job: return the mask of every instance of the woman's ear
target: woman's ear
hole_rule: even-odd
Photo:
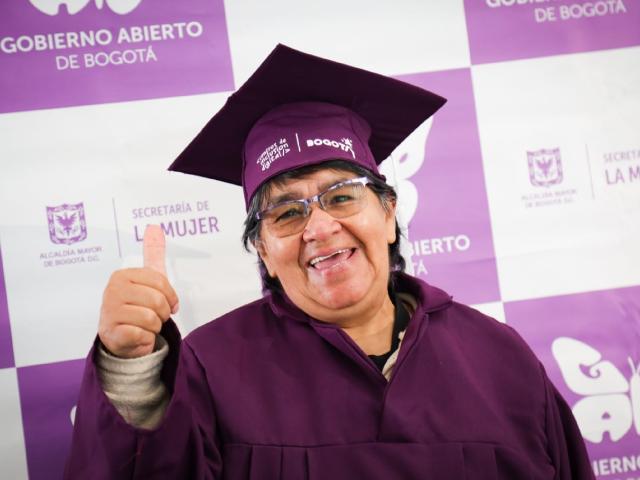
[[[257,252],[266,268],[268,273],[272,278],[276,278],[275,269],[273,269],[273,265],[271,264],[270,259],[266,245],[266,244],[259,238],[252,242],[252,243]]]
[[[389,245],[393,244],[396,240],[396,199],[391,199],[387,202],[385,226],[386,228],[387,241]]]

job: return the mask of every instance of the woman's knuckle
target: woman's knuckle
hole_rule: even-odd
[[[145,324],[149,325],[153,323],[157,317],[156,313],[152,310],[148,309],[145,309],[143,319]]]
[[[131,331],[131,345],[138,345],[144,342],[144,330],[138,327],[133,327]]]
[[[158,292],[154,294],[153,299],[153,306],[155,311],[160,313],[163,309],[164,305],[164,301],[163,296],[161,293]]]
[[[151,326],[151,330],[156,334],[160,333],[162,327],[162,323],[157,317]]]

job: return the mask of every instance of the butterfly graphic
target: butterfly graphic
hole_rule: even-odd
[[[601,353],[584,342],[568,337],[559,337],[552,344],[552,353],[559,366],[564,381],[573,392],[583,397],[573,406],[572,410],[584,438],[593,443],[601,443],[607,431],[612,441],[617,442],[634,427],[636,433],[640,436],[640,364],[635,365],[632,359],[628,358],[631,374],[628,380],[613,363],[602,359]]]
[[[418,190],[410,179],[414,175],[420,170],[425,159],[425,145],[433,123],[433,118],[430,118],[414,131],[400,146],[394,155],[397,159],[395,163],[390,156],[380,166],[380,170],[390,184],[395,186],[398,192],[398,200],[397,211],[399,221],[403,228],[407,228],[416,212],[418,204]]]
[[[84,9],[87,5],[93,1],[98,9],[101,10],[105,2],[113,12],[122,15],[129,13],[133,10],[140,4],[142,0],[29,0],[31,4],[43,13],[53,16],[58,14],[60,9],[61,5],[65,4],[68,14],[74,15]]]

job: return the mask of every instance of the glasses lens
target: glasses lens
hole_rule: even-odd
[[[304,213],[304,204],[301,202],[288,202],[274,206],[264,214],[264,220],[275,233],[282,236],[295,233],[297,229],[302,229],[306,220]]]
[[[341,218],[356,214],[363,209],[366,204],[366,187],[361,183],[354,183],[350,184],[340,184],[319,195],[319,202],[323,210],[335,218]],[[269,229],[276,235],[282,237],[295,234],[303,230],[308,219],[305,215],[305,201],[289,201],[274,206],[262,213],[261,217]]]
[[[353,183],[340,186],[326,192],[322,195],[320,200],[325,211],[326,211],[336,218],[340,218],[349,216],[359,212],[364,206],[366,201],[365,186],[359,183]]]

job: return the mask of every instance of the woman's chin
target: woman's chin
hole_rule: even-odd
[[[351,286],[343,285],[342,286],[326,287],[319,291],[312,297],[315,303],[322,308],[327,310],[334,311],[338,314],[342,310],[348,309],[357,305],[365,300],[368,289],[355,287]]]
[[[358,275],[346,275],[339,277],[327,278],[306,276],[303,281],[299,280],[292,285],[283,285],[285,292],[290,292],[289,296],[296,305],[311,316],[320,320],[329,321],[331,317],[338,319],[358,312],[360,305],[365,309],[367,303],[375,299],[371,292],[377,288],[372,277],[367,271]]]

